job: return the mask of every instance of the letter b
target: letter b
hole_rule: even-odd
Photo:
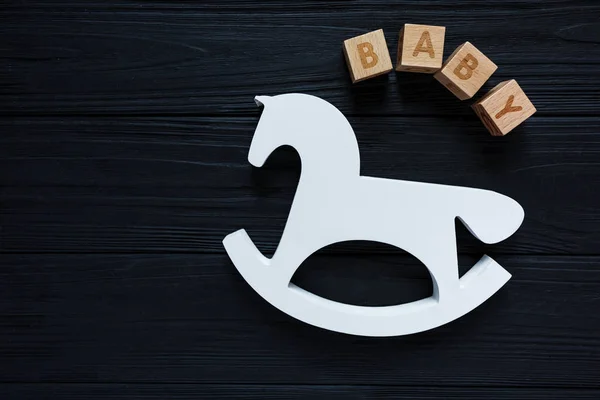
[[[373,45],[368,42],[364,42],[357,45],[358,51],[363,68],[366,69],[374,67],[378,63],[378,58],[377,54],[373,50]]]
[[[467,54],[456,67],[453,72],[457,76],[462,80],[467,80],[471,78],[473,74],[473,71],[477,68],[479,63],[477,59],[471,54],[467,52]]]

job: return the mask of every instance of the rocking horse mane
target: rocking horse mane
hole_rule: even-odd
[[[304,163],[304,160],[320,158],[320,162],[331,158],[332,153],[336,154],[336,161],[345,165],[328,165],[327,167],[358,173],[360,168],[360,162],[358,142],[351,125],[344,115],[332,104],[320,98],[311,95],[294,93],[271,96],[255,96],[256,105],[264,105],[264,110],[255,134],[255,140],[260,135],[268,135],[273,136],[268,139],[272,151],[281,146],[288,145],[296,149]]]

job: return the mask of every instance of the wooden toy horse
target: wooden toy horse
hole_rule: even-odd
[[[524,211],[518,203],[506,196],[490,191],[460,187],[360,176],[359,148],[352,128],[342,113],[329,103],[317,97],[301,94],[286,94],[272,97],[256,96],[256,103],[265,106],[250,147],[248,161],[259,168],[274,150],[283,145],[293,146],[301,156],[302,172],[287,222],[279,244],[271,260],[261,254],[244,230],[235,231],[223,240],[226,251],[243,277],[263,298],[282,311],[307,323],[331,330],[364,336],[387,336],[409,334],[434,328],[462,316],[484,302],[510,279],[510,274],[492,259],[486,255],[459,280],[454,221],[457,216],[478,239],[486,243],[496,243],[512,235],[523,221]],[[412,254],[428,268],[434,283],[433,297],[405,304],[380,307],[364,307],[335,302],[310,293],[290,283],[293,274],[305,259],[317,250],[334,243],[353,240],[368,240],[394,245]]]

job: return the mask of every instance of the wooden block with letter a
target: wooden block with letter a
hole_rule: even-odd
[[[399,36],[396,71],[416,72],[433,74],[442,67],[445,35],[445,27],[437,26],[409,24],[405,24],[401,30]]]
[[[379,29],[344,41],[343,49],[353,83],[357,82],[387,73],[392,70],[392,65],[383,30]]]
[[[536,109],[515,80],[508,80],[500,83],[472,106],[473,109],[493,136],[503,136],[527,119],[536,112]]]
[[[434,76],[437,80],[445,86],[457,97],[461,100],[471,99],[497,69],[496,65],[474,46],[470,43],[466,42],[455,50],[449,57],[438,72]]]

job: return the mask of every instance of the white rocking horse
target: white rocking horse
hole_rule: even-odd
[[[410,334],[434,328],[449,322],[471,311],[491,296],[510,279],[511,275],[490,257],[484,256],[459,280],[454,220],[457,216],[477,238],[486,243],[496,243],[512,235],[523,222],[524,212],[520,205],[509,197],[487,190],[360,176],[359,148],[351,125],[338,109],[320,98],[303,94],[285,94],[272,97],[256,96],[255,101],[264,107],[249,150],[248,160],[254,166],[261,167],[272,152],[280,146],[289,145],[297,150],[301,159],[301,175],[287,222],[279,244],[271,260],[263,256],[243,229],[230,234],[223,241],[226,251],[240,273],[256,292],[278,309],[304,322],[330,330],[364,336],[390,336]],[[368,240],[396,246],[412,254],[428,268],[434,283],[434,291],[431,297],[409,303],[391,306],[369,307],[344,304],[326,299],[301,289],[290,282],[296,270],[307,257],[322,248],[334,243],[354,240]]]

